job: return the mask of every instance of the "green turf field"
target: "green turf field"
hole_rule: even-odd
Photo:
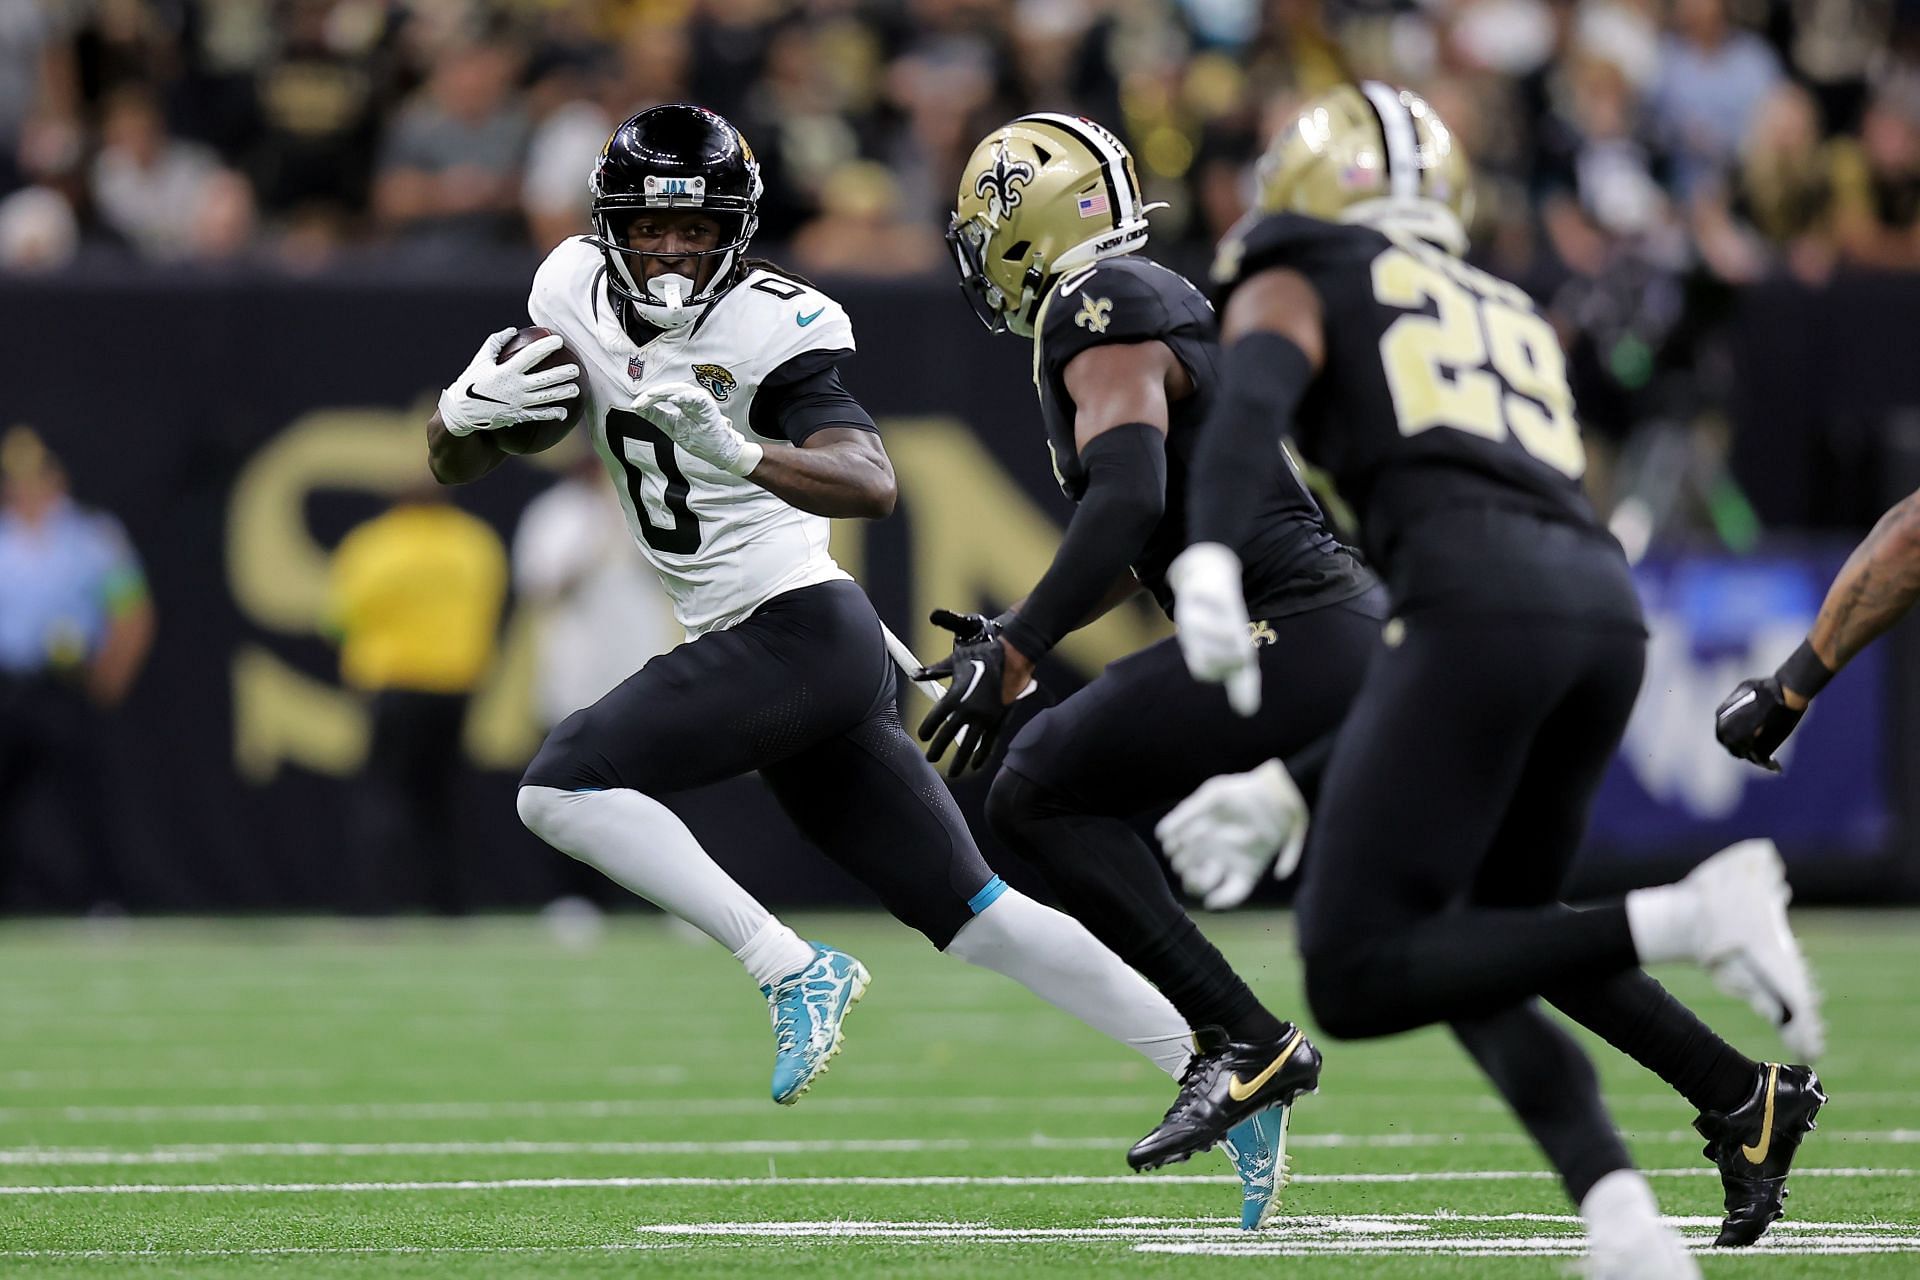
[[[1274,1273],[1280,1265],[1326,1276],[1548,1276],[1565,1272],[1578,1229],[1541,1162],[1444,1034],[1329,1047],[1324,1089],[1297,1109],[1294,1184],[1276,1227],[1252,1236],[1237,1231],[1238,1189],[1217,1153],[1163,1175],[1129,1176],[1122,1152],[1164,1109],[1170,1086],[1147,1066],[995,976],[947,960],[884,919],[861,916],[805,919],[805,931],[857,952],[875,976],[839,1061],[796,1108],[776,1108],[765,1098],[771,1041],[761,1000],[720,949],[649,920],[621,920],[595,948],[566,950],[532,920],[357,927],[307,922],[0,926],[0,1270],[7,1275],[918,1275]],[[1799,920],[1830,997],[1833,1053],[1821,1068],[1833,1099],[1801,1159],[1788,1221],[1756,1252],[1707,1260],[1709,1276],[1908,1276],[1920,1273],[1920,918],[1907,914],[1805,914]],[[1667,1209],[1696,1240],[1710,1238],[1720,1194],[1677,1097],[1603,1048],[1609,1099]],[[1283,1014],[1299,1007],[1287,917],[1246,915],[1212,922],[1215,936]],[[1769,1029],[1682,971],[1672,985],[1752,1054],[1779,1054]]]

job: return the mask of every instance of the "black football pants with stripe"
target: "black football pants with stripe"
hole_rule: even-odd
[[[778,594],[735,627],[707,633],[653,659],[594,705],[575,713],[555,728],[527,770],[522,783],[565,790],[631,788],[655,797],[758,771],[781,807],[812,844],[874,891],[890,912],[943,949],[974,914],[972,902],[994,878],[951,795],[901,726],[896,707],[897,674],[884,646],[879,620],[863,591],[851,581],[833,581]]]

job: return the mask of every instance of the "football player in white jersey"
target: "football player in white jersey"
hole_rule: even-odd
[[[985,863],[950,795],[898,723],[895,674],[871,603],[828,554],[828,517],[884,518],[895,505],[895,477],[875,426],[835,372],[855,344],[845,311],[806,282],[745,256],[762,184],[750,149],[731,123],[697,106],[667,105],[639,113],[613,133],[592,174],[594,233],[562,242],[536,274],[528,310],[556,334],[497,362],[511,329],[494,335],[442,398],[427,433],[436,476],[448,484],[477,478],[501,460],[491,430],[565,417],[567,399],[584,399],[583,427],[615,481],[640,550],[658,572],[690,638],[554,729],[523,778],[517,809],[532,831],[723,943],[768,996],[777,1041],[773,1099],[794,1102],[839,1048],[842,1018],[869,978],[852,955],[797,937],[713,862],[659,796],[758,770],[785,811],[816,846],[871,887],[890,910],[949,954],[1006,974],[1177,1076],[1191,1053],[1190,1029],[1170,1003],[1076,922],[1008,888]],[[584,364],[532,373],[562,338]]]

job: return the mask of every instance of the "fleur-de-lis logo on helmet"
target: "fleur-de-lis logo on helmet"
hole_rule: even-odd
[[[990,209],[995,217],[1003,219],[1022,203],[1022,194],[1019,188],[1032,182],[1036,175],[1035,167],[1026,161],[1015,159],[1003,144],[995,154],[993,166],[979,174],[975,183],[974,193],[989,201]]]

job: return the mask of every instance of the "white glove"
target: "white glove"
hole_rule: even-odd
[[[1225,684],[1229,704],[1244,718],[1259,711],[1262,684],[1243,594],[1241,564],[1233,551],[1219,543],[1195,543],[1172,562],[1167,575],[1175,595],[1175,619],[1179,646],[1190,674],[1198,681]]]
[[[1250,772],[1217,776],[1208,780],[1157,824],[1156,834],[1188,892],[1201,897],[1207,910],[1225,910],[1243,902],[1270,862],[1276,879],[1286,879],[1298,866],[1307,832],[1308,813],[1305,801],[1282,763],[1275,758]]]
[[[513,353],[504,363],[499,361],[500,352],[518,331],[511,327],[490,335],[461,376],[440,395],[438,406],[441,422],[451,434],[462,438],[480,430],[498,430],[537,421],[560,421],[570,412],[563,402],[579,396],[580,367],[571,363],[532,373],[530,368],[564,345],[561,336],[551,334]]]
[[[698,385],[683,382],[663,384],[640,394],[632,403],[633,410],[649,420],[687,453],[729,474],[745,477],[762,461],[763,447],[746,439],[727,419],[711,396]]]

